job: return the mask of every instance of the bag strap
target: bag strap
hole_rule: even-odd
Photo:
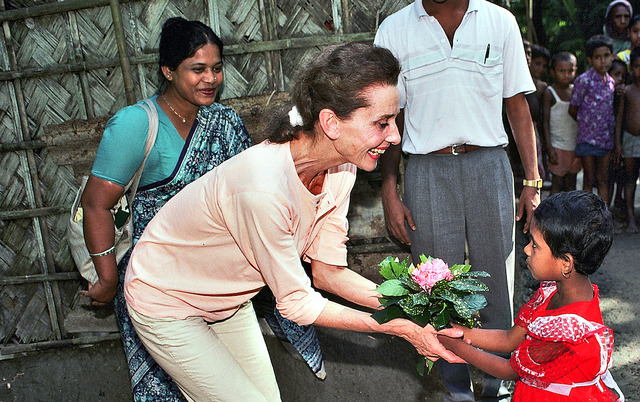
[[[128,198],[128,204],[130,212],[131,210],[131,204],[136,194],[144,166],[152,148],[153,148],[158,132],[158,115],[154,103],[149,99],[144,99],[145,104],[140,105],[147,113],[149,121],[149,127],[145,147],[145,154],[142,163],[124,190],[126,194],[127,189],[130,189],[130,194]]]

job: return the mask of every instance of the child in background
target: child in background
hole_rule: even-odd
[[[630,54],[632,50],[640,46],[640,13],[631,18],[627,31],[630,39],[630,48],[617,53],[618,58],[619,58],[626,63],[627,67],[630,67]]]
[[[550,72],[554,81],[552,85],[548,86],[543,96],[543,130],[548,158],[548,169],[552,174],[551,194],[563,191],[576,190],[576,177],[581,167],[580,159],[576,157],[574,152],[576,144],[577,124],[568,113],[569,103],[573,89],[573,81],[575,77],[577,61],[575,56],[568,52],[561,52],[554,55],[551,59]]]
[[[541,141],[542,121],[542,97],[549,83],[545,82],[548,65],[551,57],[549,51],[543,46],[534,44],[530,45],[531,51],[531,61],[529,64],[529,69],[537,90],[530,94],[525,95],[530,109],[530,112],[536,135],[536,141],[537,159],[540,177],[544,179],[546,176],[545,172],[546,162],[543,157],[543,147],[544,143]]]
[[[635,79],[633,84],[626,86],[624,95],[621,100],[616,122],[616,155],[624,158],[625,163],[626,179],[625,191],[624,195],[628,220],[627,233],[638,233],[638,228],[636,224],[634,208],[635,193],[639,170],[640,154],[640,46],[631,51],[630,58],[631,72]]]
[[[566,193],[557,193],[542,201],[535,211],[530,231],[530,242],[524,249],[527,256],[527,267],[535,279],[543,281],[538,290],[521,309],[513,327],[508,330],[472,329],[453,324],[464,332],[463,340],[438,336],[441,343],[469,363],[494,376],[507,380],[517,380],[511,401],[609,401],[624,400],[622,393],[609,372],[613,345],[613,331],[603,324],[599,303],[599,288],[590,282],[588,275],[597,271],[613,242],[613,220],[607,206],[602,199],[590,192],[573,191]],[[509,360],[485,351],[505,353],[514,352]],[[618,395],[608,388],[616,390]]]
[[[624,190],[626,179],[624,163],[624,159],[619,154],[615,154],[611,159],[610,168],[609,191],[613,202],[613,206],[616,212],[615,216],[617,216],[615,233],[619,234],[622,232],[623,222],[627,223],[626,208],[624,198]],[[614,79],[615,85],[614,100],[613,104],[614,116],[617,116],[620,100],[624,96],[625,88],[625,82],[627,79],[627,64],[620,59],[613,57],[611,66],[608,72],[610,76]]]
[[[614,138],[615,120],[613,112],[613,103],[615,83],[612,77],[608,73],[612,58],[612,43],[610,39],[599,34],[590,38],[586,43],[586,56],[591,68],[577,78],[574,82],[574,88],[570,102],[569,113],[578,123],[578,132],[575,151],[576,156],[581,158],[583,169],[583,189],[590,192],[596,184],[601,198],[609,205],[608,185],[610,156],[614,145]]]

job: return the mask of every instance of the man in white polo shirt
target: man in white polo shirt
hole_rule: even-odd
[[[488,305],[481,311],[482,327],[508,329],[513,323],[514,219],[526,218],[524,229],[528,229],[533,210],[539,202],[540,180],[537,167],[534,130],[524,94],[536,90],[529,72],[518,26],[513,15],[506,10],[484,0],[417,0],[410,5],[385,19],[377,33],[374,44],[390,49],[400,62],[402,70],[398,85],[402,112],[396,120],[403,136],[401,145],[387,151],[381,160],[383,179],[383,202],[387,226],[394,236],[411,247],[414,260],[422,253],[443,259],[450,264],[463,263],[466,256],[474,269],[488,271],[492,275],[485,282],[491,290],[486,294]],[[441,359],[435,364],[449,391],[448,400],[474,400],[468,368],[465,364],[450,364]],[[513,176],[505,148],[509,142],[502,120],[503,101],[522,162],[526,179],[515,215]],[[484,380],[483,395],[492,398],[509,395],[499,380],[489,377]],[[402,150],[409,155],[405,173],[403,202],[396,191],[398,164]],[[465,243],[469,251],[465,256]]]

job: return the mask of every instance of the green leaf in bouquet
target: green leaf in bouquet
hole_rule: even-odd
[[[430,304],[430,300],[429,295],[425,292],[419,292],[421,293],[416,293],[411,295],[414,304],[426,306]]]
[[[470,278],[483,277],[490,277],[490,274],[484,271],[468,271],[470,272],[463,273],[459,276]]]
[[[432,317],[428,309],[425,308],[425,309],[421,315],[418,315],[411,317],[413,321],[420,325],[424,327],[432,322]]]
[[[398,303],[404,296],[389,296],[391,297],[387,297],[379,298],[380,306],[384,308]]]
[[[473,312],[477,311],[485,307],[487,304],[486,298],[483,294],[479,294],[475,293],[477,294],[472,294],[468,295],[463,298],[464,301],[467,305],[469,309]]]
[[[432,317],[433,318],[432,323],[433,327],[437,330],[438,330],[449,327],[451,318],[450,314],[446,308],[442,312]]]
[[[423,314],[425,310],[425,306],[417,305],[414,302],[412,297],[406,297],[398,302],[398,306],[400,306],[406,314],[412,317],[419,316]]]
[[[461,298],[458,302],[454,302],[453,305],[455,311],[462,319],[466,320],[470,319],[472,314],[475,311],[470,309],[468,304],[462,299]]]
[[[381,267],[380,274],[386,279],[394,279],[402,277],[405,277],[409,275],[409,255],[402,261],[398,261],[395,257],[388,256],[379,264]]]
[[[420,376],[424,376],[426,372],[426,374],[430,374],[431,371],[434,364],[434,362],[430,360],[426,359],[427,358],[423,356],[422,355],[417,364],[417,371]]]
[[[379,324],[383,324],[387,322],[397,318],[401,318],[405,317],[404,311],[397,305],[392,305],[382,310],[378,310],[371,315],[372,318],[376,320]]]
[[[455,276],[467,273],[470,269],[472,265],[468,265],[456,264],[449,268],[454,276]]]
[[[438,289],[437,294],[435,291],[432,293],[438,297],[445,300],[450,302],[455,303],[461,300],[461,299],[462,298],[452,291],[447,287]]]
[[[476,279],[472,278],[463,278],[455,280],[449,282],[450,287],[458,290],[470,292],[485,291],[489,290],[487,285],[480,281]]]
[[[415,292],[424,292],[424,289],[418,284],[410,277],[403,277],[398,279],[400,280],[398,281],[402,282],[405,287]]]
[[[399,279],[391,279],[384,282],[375,289],[383,296],[403,296],[410,293],[410,292],[403,284]]]

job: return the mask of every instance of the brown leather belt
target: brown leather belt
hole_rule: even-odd
[[[455,155],[467,153],[471,152],[478,149],[482,148],[481,146],[466,144],[456,144],[431,152],[431,154],[448,154]]]

